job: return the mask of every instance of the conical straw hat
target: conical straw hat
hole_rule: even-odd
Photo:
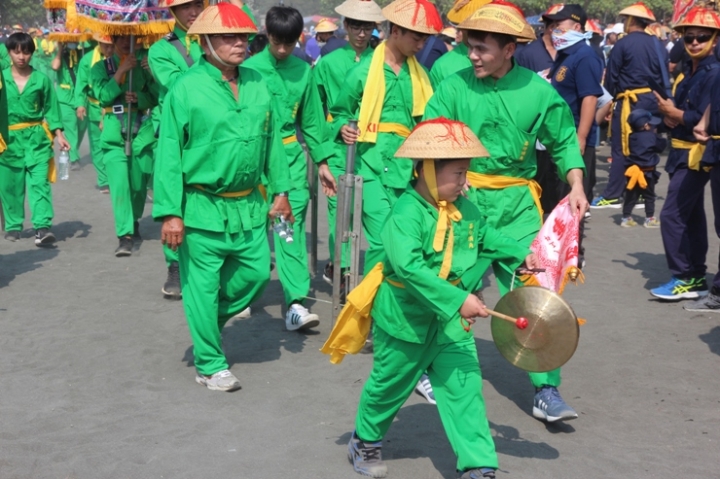
[[[493,0],[495,1],[481,7],[467,19],[459,25],[460,29],[472,30],[497,33],[513,36],[520,42],[535,40],[536,37],[533,29],[527,22],[521,10],[512,3],[501,0]]]
[[[586,31],[594,33],[594,34],[603,35],[603,32],[599,25],[597,21],[592,19],[588,19],[584,27]]]
[[[315,28],[316,33],[330,33],[338,30],[338,26],[328,19],[321,19],[317,24]]]
[[[381,7],[377,3],[372,0],[347,0],[335,8],[335,11],[346,18],[359,21],[379,23],[386,20],[383,15]]]
[[[190,3],[194,1],[195,0],[160,0],[159,3],[159,7],[166,8],[176,7],[180,5]]]
[[[464,21],[480,7],[490,2],[492,0],[457,0],[447,14],[447,19],[454,24],[458,24]]]
[[[240,8],[232,4],[222,2],[207,8],[201,13],[189,29],[187,33],[191,35],[208,34],[247,33],[257,33],[257,28],[248,15]]]
[[[638,2],[634,4],[627,7],[619,12],[619,15],[624,16],[631,16],[642,19],[648,20],[652,22],[657,21],[652,11],[642,2]]]
[[[455,38],[457,35],[457,29],[453,27],[447,27],[441,31],[441,35],[448,36],[446,37]]]
[[[99,43],[109,44],[113,44],[112,38],[109,36],[96,32],[92,33],[92,38]]]
[[[395,154],[395,158],[422,159],[437,159],[435,160],[473,158],[490,156],[488,152],[477,137],[465,123],[441,117],[417,124],[410,134],[405,140]]]
[[[699,27],[704,28],[720,30],[720,18],[717,12],[711,9],[699,6],[695,6],[690,9],[675,26],[675,28]]]
[[[431,35],[439,34],[443,27],[443,24],[440,16],[435,6],[427,0],[396,0],[381,10],[387,20],[399,26],[415,32]]]

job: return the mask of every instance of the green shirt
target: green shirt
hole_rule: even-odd
[[[441,56],[433,65],[429,75],[433,88],[437,89],[441,81],[453,74],[472,66],[472,64],[468,56],[468,48],[464,43],[460,43],[451,51]]]
[[[83,56],[82,50],[75,50],[77,55],[77,61],[72,63],[74,67],[70,68],[70,50],[64,48],[62,53],[60,69],[57,72],[57,76],[58,88],[57,92],[59,103],[73,106],[75,102],[75,96],[74,92],[76,84],[76,81],[79,70],[79,63]]]
[[[8,114],[7,91],[2,70],[0,68],[0,135],[6,143],[9,141],[8,122]]]
[[[51,131],[63,129],[59,104],[52,83],[46,75],[34,70],[28,79],[21,94],[12,76],[12,68],[8,68],[3,71],[8,110],[8,124],[32,123],[46,121]],[[0,158],[1,163],[13,167],[32,166],[46,161],[53,156],[53,146],[42,126],[38,125],[23,129],[9,132],[7,144],[8,148]]]
[[[88,51],[79,61],[74,93],[74,107],[77,108],[86,106],[89,120],[98,123],[102,118],[102,111],[97,101],[93,96],[93,90],[90,81],[90,73],[92,68],[96,63],[100,63],[106,59],[100,52],[99,47],[95,47],[92,51]]]
[[[272,93],[260,74],[253,70],[240,66],[238,82],[239,100],[234,98],[231,88],[222,78],[220,71],[203,58],[175,82],[164,104],[154,176],[154,194],[153,217],[158,220],[170,215],[183,218],[186,226],[208,231],[237,233],[255,228],[264,228],[267,221],[268,205],[257,189],[265,176],[272,191],[287,191],[290,187],[290,179]],[[220,197],[220,193],[240,192],[254,188],[250,195],[234,198]],[[200,185],[202,190],[189,185]]]
[[[0,70],[4,70],[10,67],[12,63],[10,58],[9,53],[5,44],[0,44]]]
[[[393,133],[378,133],[376,143],[357,143],[357,154],[360,160],[358,172],[366,180],[380,180],[384,186],[401,189],[406,187],[411,178],[412,161],[399,161],[393,156],[405,138]],[[411,79],[407,62],[405,62],[397,76],[389,65],[384,64],[385,86],[385,97],[379,123],[399,123],[411,130],[421,118],[412,116],[412,108],[413,104]],[[340,128],[351,119],[357,119],[359,115],[360,105],[367,80],[372,56],[368,55],[361,60],[358,65],[347,74],[347,78],[335,102],[331,105],[330,112],[333,118],[330,138],[339,138]]]
[[[434,252],[433,242],[438,220],[438,211],[416,192],[413,187],[409,187],[396,203],[383,230],[382,238],[385,251],[384,274],[386,278],[402,284],[402,288],[385,281],[381,284],[374,302],[372,316],[378,326],[395,338],[414,343],[424,343],[432,321],[440,321],[438,340],[440,344],[457,341],[472,336],[473,332],[465,332],[460,322],[459,310],[469,293],[478,291],[483,273],[473,271],[476,265],[482,265],[485,270],[490,262],[482,259],[509,259],[518,267],[531,251],[487,225],[477,207],[470,200],[460,197],[454,203],[462,215],[462,220],[453,223],[454,243],[450,273],[446,281],[438,276],[444,256],[444,251]],[[462,279],[468,274],[475,278],[472,285],[462,281],[456,286],[451,283]]]
[[[330,157],[333,152],[332,145],[327,143],[327,125],[321,101],[311,68],[307,63],[293,55],[279,62],[272,55],[268,47],[264,50],[246,60],[242,65],[260,73],[273,93],[278,110],[278,118],[280,125],[280,135],[285,141],[285,148],[293,189],[307,189],[307,164],[303,150],[299,143],[291,140],[299,128],[311,157],[316,164]]]

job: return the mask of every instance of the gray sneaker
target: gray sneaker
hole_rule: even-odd
[[[496,477],[494,469],[490,468],[475,468],[463,472],[459,479],[495,479]]]
[[[354,431],[348,445],[348,458],[353,464],[354,470],[361,475],[377,478],[384,478],[387,474],[387,466],[383,463],[381,454],[382,442],[380,441],[373,443],[365,443],[358,438]]]
[[[433,390],[427,373],[423,373],[418,382],[415,388],[415,392],[416,392],[425,398],[429,404],[436,405],[436,402]]]
[[[685,310],[693,312],[709,312],[720,313],[720,296],[716,295],[711,292],[707,295],[689,303],[683,306]]]
[[[229,370],[222,370],[209,377],[199,374],[196,375],[196,382],[207,387],[208,389],[216,391],[225,391],[230,392],[241,388],[239,381]]]

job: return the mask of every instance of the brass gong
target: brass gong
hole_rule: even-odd
[[[496,346],[504,358],[517,367],[530,372],[547,372],[562,366],[573,356],[579,341],[579,325],[573,309],[556,293],[540,286],[524,286],[516,289],[503,296],[497,304],[494,310],[513,317],[525,317],[528,322],[528,328],[520,329],[510,322],[494,317],[491,321],[491,331]]]

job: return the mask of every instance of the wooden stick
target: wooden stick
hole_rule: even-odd
[[[527,326],[527,319],[522,317],[518,318],[514,318],[510,316],[503,313],[498,312],[488,308],[485,309],[491,315],[496,317],[507,321],[512,323],[520,329],[525,329]]]

